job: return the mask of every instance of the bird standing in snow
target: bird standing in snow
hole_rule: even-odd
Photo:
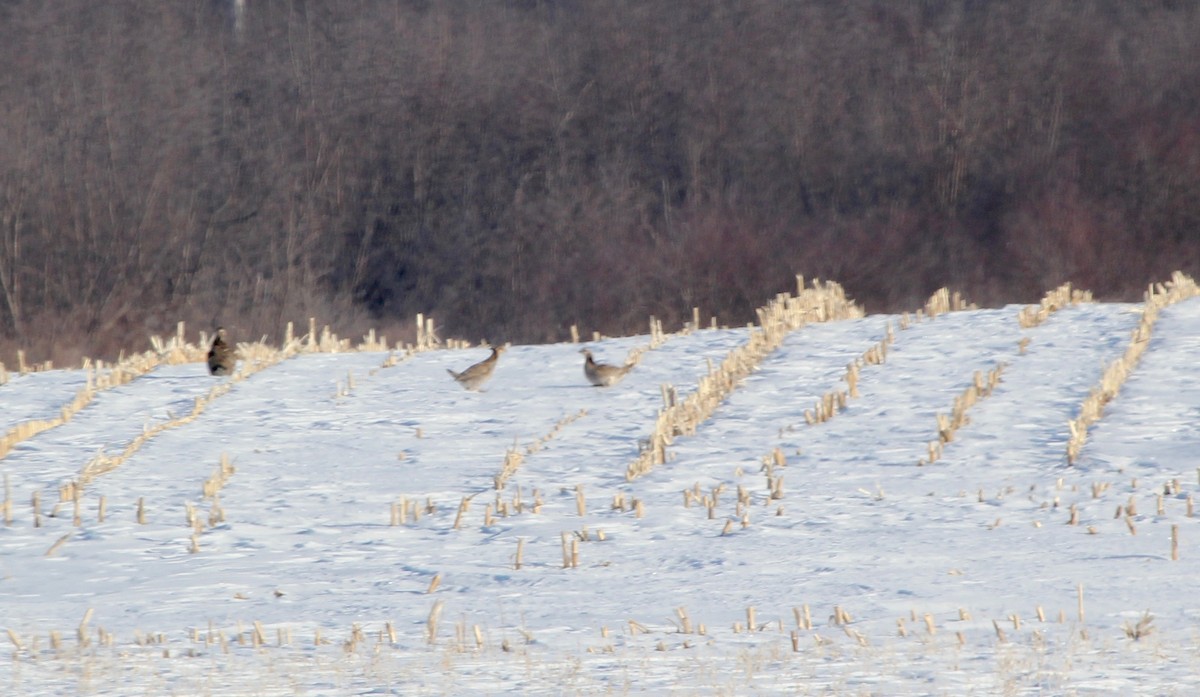
[[[448,373],[467,390],[477,390],[493,375],[499,356],[506,349],[502,347],[492,347],[490,356],[482,361],[471,366],[461,372],[456,372],[447,368]]]
[[[207,356],[207,363],[210,374],[214,376],[224,376],[232,373],[237,361],[236,349],[226,341],[226,330],[220,326],[216,331],[216,335]]]
[[[581,353],[585,354],[584,372],[587,379],[593,386],[611,386],[620,381],[633,367],[633,363],[628,363],[622,366],[609,365],[596,362],[590,350],[582,348]]]

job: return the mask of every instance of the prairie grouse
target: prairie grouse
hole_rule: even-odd
[[[500,354],[506,349],[502,346],[498,347],[492,347],[490,356],[482,361],[471,366],[459,373],[449,369],[446,371],[465,388],[469,390],[478,390],[493,374]]]
[[[590,350],[582,348],[581,352],[585,355],[584,373],[589,382],[595,386],[611,386],[620,381],[634,367],[631,363],[619,366],[597,363]]]
[[[207,356],[207,363],[210,374],[216,376],[224,376],[233,372],[237,359],[236,348],[226,341],[226,331],[223,327],[219,327]]]

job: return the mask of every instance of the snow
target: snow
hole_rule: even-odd
[[[1110,362],[1125,352],[1142,306],[1099,302],[1063,308],[1030,330],[1018,326],[1018,307],[952,312],[902,328],[897,315],[810,324],[791,333],[693,435],[677,435],[665,464],[629,482],[625,470],[653,428],[667,383],[686,396],[712,364],[748,339],[748,328],[673,333],[614,388],[593,388],[584,381],[579,345],[513,346],[481,393],[464,391],[447,376],[486,356],[480,348],[421,352],[389,366],[385,352],[303,353],[236,381],[193,420],[155,432],[118,467],[87,482],[80,498],[80,525],[58,490],[99,453],[120,454],[142,433],[188,413],[222,378],[208,377],[201,363],[165,366],[98,396],[68,422],[20,442],[0,462],[12,498],[12,519],[0,536],[0,691],[13,695],[225,694],[1081,694],[1194,694],[1200,687],[1194,581],[1200,571],[1200,532],[1187,507],[1198,486],[1200,399],[1200,298],[1163,309],[1143,359],[1091,432],[1077,464],[1066,464],[1067,426]],[[0,389],[0,430],[56,416],[86,382],[83,370],[13,375]],[[825,423],[808,424],[804,415],[829,391],[844,390],[847,366],[885,338],[890,325],[896,336],[882,365],[862,364],[856,397]],[[927,461],[938,420],[981,372],[1002,374],[933,464]],[[588,342],[600,361],[619,362],[648,336]],[[778,450],[785,462],[775,498],[764,468]],[[205,482],[220,475],[223,456],[232,465],[216,498],[204,496]],[[493,487],[511,450],[523,456],[500,492]],[[31,498],[41,496],[41,527],[35,527]],[[719,489],[711,517],[702,499]],[[195,537],[188,506],[204,528]]]

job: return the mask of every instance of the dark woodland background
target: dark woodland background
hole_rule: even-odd
[[[986,305],[1033,301],[1067,279],[1105,299],[1137,299],[1145,285],[1178,270],[1200,272],[1200,2],[917,0],[247,0],[239,14],[233,0],[9,0],[0,3],[0,360],[24,346],[32,358],[65,361],[147,347],[146,336],[225,324],[238,338],[279,337],[285,322],[314,316],[346,336],[374,325],[401,339],[417,311],[433,314],[443,336],[525,342],[565,339],[571,324],[611,334],[642,332],[651,313],[676,326],[697,307],[731,325],[753,320],[753,308],[794,284],[794,273],[836,280],[871,311],[912,310],[941,285]]]

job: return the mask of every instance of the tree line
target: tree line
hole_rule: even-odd
[[[285,1],[13,0],[0,4],[0,314],[0,360],[22,346],[36,356],[63,360],[144,347],[146,335],[170,333],[181,319],[197,329],[223,324],[240,337],[278,336],[285,322],[315,316],[345,335],[375,325],[400,337],[418,311],[434,315],[444,336],[523,342],[562,340],[572,324],[614,335],[643,331],[649,314],[677,324],[697,306],[733,325],[753,319],[753,307],[792,285],[795,273],[836,280],[871,311],[912,309],[938,287],[951,285],[982,305],[1030,301],[1068,279],[1105,299],[1137,299],[1145,285],[1179,268],[1195,275],[1200,263],[1200,4],[1189,2],[786,0],[433,0]]]

